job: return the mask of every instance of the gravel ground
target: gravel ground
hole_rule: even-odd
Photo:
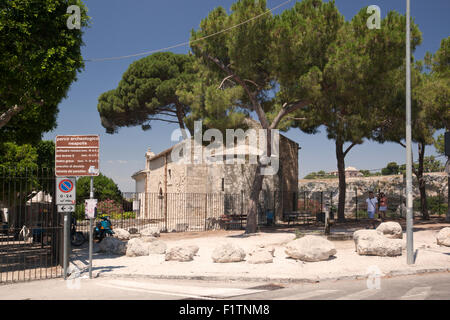
[[[333,241],[337,250],[337,254],[327,261],[315,262],[307,262],[297,261],[286,257],[284,250],[285,244],[295,238],[295,234],[283,232],[277,233],[260,233],[249,236],[244,235],[242,231],[233,231],[210,234],[183,237],[165,236],[160,237],[169,247],[180,246],[197,245],[200,249],[193,261],[185,262],[165,261],[165,255],[154,255],[139,257],[113,256],[98,253],[94,254],[93,271],[101,276],[125,276],[176,277],[228,277],[237,279],[254,278],[279,279],[308,279],[315,281],[326,279],[350,277],[358,275],[364,277],[369,267],[377,266],[384,275],[408,271],[412,272],[417,270],[450,268],[450,248],[437,246],[435,237],[438,231],[435,225],[431,228],[422,228],[414,233],[414,246],[416,250],[416,263],[411,266],[406,264],[406,250],[398,257],[360,256],[356,253],[353,240],[341,241]],[[237,244],[247,252],[260,245],[271,246],[275,247],[275,255],[273,263],[256,265],[250,264],[245,261],[236,263],[212,263],[211,254],[215,247],[226,242]],[[71,260],[79,267],[85,267],[87,263],[87,249],[79,251]]]

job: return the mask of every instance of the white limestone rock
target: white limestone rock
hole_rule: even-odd
[[[174,261],[185,262],[192,261],[195,253],[194,252],[191,248],[178,246],[177,247],[173,247],[166,251],[165,258],[166,261]]]
[[[353,237],[355,244],[355,248],[356,252],[360,255],[389,256],[398,256],[402,254],[403,241],[400,239],[392,239],[388,238],[381,234],[376,230],[359,230],[354,233]]]
[[[377,232],[383,235],[388,238],[395,239],[402,239],[403,237],[403,233],[402,228],[400,224],[396,222],[383,222],[376,228]]]
[[[224,263],[239,262],[244,260],[246,255],[245,251],[241,248],[236,245],[230,243],[226,243],[215,248],[212,254],[212,260],[216,263]]]
[[[155,226],[148,226],[150,227],[143,228],[140,233],[142,237],[143,236],[146,236],[159,237],[161,231],[159,227]]]
[[[100,252],[117,255],[122,255],[126,254],[127,246],[127,244],[121,240],[118,239],[113,237],[105,237],[98,245],[98,251]]]
[[[127,247],[126,254],[127,257],[148,256],[149,252],[148,243],[144,242],[139,238],[134,238],[130,240],[129,239]]]
[[[337,252],[333,243],[326,239],[319,236],[307,235],[303,237],[292,241],[287,244],[285,252],[288,256],[295,259],[304,261],[309,262],[314,262],[318,261],[327,260]]]
[[[113,230],[114,232],[114,237],[120,240],[129,240],[130,238],[130,233],[126,230],[121,228],[117,228]]]
[[[437,243],[437,244],[442,246],[446,246],[450,247],[450,227],[446,227],[442,229],[441,229],[437,235],[436,237]]]
[[[251,264],[260,264],[273,263],[274,252],[273,248],[258,248],[249,253],[248,257],[247,262]]]

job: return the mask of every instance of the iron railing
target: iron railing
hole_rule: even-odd
[[[57,212],[54,201],[55,183],[54,171],[50,169],[12,169],[0,168],[0,283],[4,283],[36,279],[44,279],[62,276],[62,271],[60,266],[62,231],[62,217]]]
[[[162,232],[204,231],[222,229],[245,229],[248,206],[248,198],[244,192],[234,194],[220,193],[142,193],[125,192],[121,201],[107,200],[99,201],[96,220],[98,220],[103,216],[109,216],[114,228],[122,228],[127,230],[134,229],[133,232],[139,233],[143,228],[151,226],[158,226]],[[266,224],[267,212],[273,210],[273,197],[262,191],[258,205],[258,211],[257,220],[258,224]],[[76,209],[77,225],[77,230],[87,233],[89,229],[89,221],[84,219],[84,209],[83,204],[79,204]]]
[[[298,211],[310,213],[316,215],[322,212],[329,211],[336,216],[338,206],[339,194],[337,188],[332,190],[328,189],[324,191],[305,188],[300,188],[298,195]],[[355,220],[367,218],[367,209],[366,200],[368,197],[368,189],[351,187],[346,189],[346,199],[344,209],[346,219]],[[388,189],[372,188],[376,197],[380,192],[384,192],[387,198],[387,218],[404,218],[406,213],[405,202],[405,188],[401,187],[391,187]],[[440,189],[426,188],[428,212],[432,216],[445,216],[448,208],[448,193],[444,188]],[[414,198],[413,205],[414,215],[417,217],[421,216],[421,210],[420,195],[416,194]]]

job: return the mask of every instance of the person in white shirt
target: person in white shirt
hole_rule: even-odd
[[[377,205],[378,201],[376,197],[374,197],[374,193],[371,191],[369,192],[369,196],[366,200],[368,216],[371,222],[373,228],[375,228],[375,214],[377,211]]]

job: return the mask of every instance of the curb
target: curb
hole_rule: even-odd
[[[362,280],[367,279],[368,275],[366,274],[360,274],[340,276],[336,277],[296,278],[259,277],[246,277],[224,276],[193,276],[171,275],[157,275],[135,274],[104,274],[100,272],[93,273],[93,278],[112,278],[135,279],[148,279],[171,280],[186,280],[209,281],[231,281],[254,282],[265,282],[288,283],[316,283],[329,281],[352,280]],[[429,273],[441,273],[450,272],[450,267],[443,267],[441,268],[429,268],[414,270],[393,270],[383,274],[380,278],[388,278],[400,276],[415,275]]]

